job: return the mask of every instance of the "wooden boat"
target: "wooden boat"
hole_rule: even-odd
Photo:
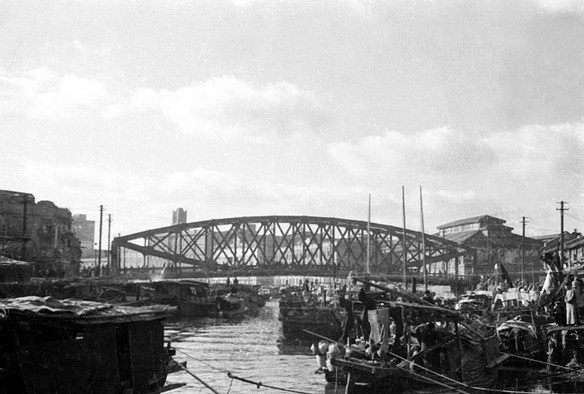
[[[211,295],[215,297],[216,311],[210,316],[225,317],[233,317],[257,313],[259,309],[264,306],[266,302],[264,297],[259,292],[261,286],[241,284],[214,284],[211,288]]]
[[[500,354],[498,337],[491,332],[485,332],[480,325],[473,321],[467,321],[463,315],[456,311],[435,306],[427,303],[411,293],[365,282],[386,292],[385,300],[377,298],[375,308],[367,311],[371,334],[354,345],[332,344],[327,352],[325,376],[327,380],[345,384],[347,394],[365,386],[368,391],[385,390],[389,392],[433,388],[444,388],[466,392],[472,387],[491,387],[496,382],[499,367],[509,356]],[[391,325],[394,320],[395,328]]]
[[[536,314],[534,310],[530,310],[517,315],[517,316],[502,323],[495,329],[500,342],[501,351],[515,356],[505,364],[511,363],[515,365],[526,365],[530,360],[539,361],[545,361],[547,349],[546,346],[546,331],[549,327],[556,326],[554,319],[549,316]]]
[[[182,317],[202,317],[209,316],[216,311],[216,301],[215,296],[211,294],[209,283],[192,280],[160,280],[162,281],[142,282],[135,282],[132,286],[136,289],[127,293],[131,294],[135,292],[136,296],[136,304],[158,304],[175,306],[177,316]]]
[[[242,284],[235,284],[229,285],[219,284],[211,285],[205,282],[187,279],[180,280],[166,280],[147,282],[136,282],[132,284],[135,290],[129,290],[128,294],[137,294],[132,305],[159,304],[177,306],[177,316],[193,318],[206,317],[235,317],[257,312],[260,307],[265,305],[264,299],[258,295],[259,286],[253,286]]]
[[[313,334],[309,334],[304,330],[308,330],[327,337],[338,338],[342,335],[343,328],[343,324],[346,314],[335,302],[321,302],[314,298],[307,298],[306,300],[300,292],[294,291],[289,291],[283,293],[279,301],[279,319],[282,323],[282,329],[283,341],[288,342],[309,341],[314,339]]]
[[[168,373],[167,366],[172,361],[173,349],[164,346],[164,320],[174,313],[174,309],[163,305],[138,308],[116,306],[108,304],[77,300],[58,300],[51,297],[30,296],[0,300],[0,393],[159,393],[176,387],[164,387]]]

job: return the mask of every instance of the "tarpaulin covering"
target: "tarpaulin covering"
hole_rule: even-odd
[[[3,256],[0,256],[0,282],[22,282],[27,281],[31,278],[33,269],[32,264],[16,260],[13,260]]]
[[[174,312],[176,308],[160,305],[156,305],[140,307],[123,306],[97,302],[69,299],[61,300],[50,297],[26,296],[28,297],[10,298],[0,300],[0,313],[5,313],[9,315],[12,313],[20,313],[30,315],[38,315],[56,317],[85,318],[97,318],[108,319],[115,318],[125,320],[136,320],[136,317],[141,317],[141,320],[146,320],[150,317],[164,315],[169,315]]]

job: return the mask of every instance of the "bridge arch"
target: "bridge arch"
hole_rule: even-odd
[[[153,257],[176,266],[191,266],[196,269],[212,272],[225,272],[287,274],[319,270],[339,273],[357,271],[393,275],[402,273],[404,266],[410,271],[418,271],[423,263],[423,252],[425,248],[426,263],[449,261],[474,252],[459,244],[436,236],[389,225],[329,217],[303,216],[254,216],[217,219],[180,224],[144,231],[115,238],[112,243],[113,267],[122,268],[125,249],[140,253],[145,259]]]

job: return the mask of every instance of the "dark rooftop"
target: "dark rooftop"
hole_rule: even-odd
[[[467,224],[479,223],[487,221],[494,224],[503,224],[507,221],[488,215],[483,215],[474,217],[462,219],[455,221],[447,223],[437,227],[438,229],[442,229]]]

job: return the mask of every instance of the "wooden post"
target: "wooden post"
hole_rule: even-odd
[[[351,373],[350,370],[347,374],[347,380],[345,388],[345,394],[349,394],[353,391],[352,390],[354,383],[351,378]]]
[[[455,332],[457,339],[460,356],[460,372],[461,376],[460,376],[462,381],[465,381],[464,373],[463,366],[464,368],[463,360],[463,356],[462,345],[460,337],[458,322],[454,322],[455,324]]]

